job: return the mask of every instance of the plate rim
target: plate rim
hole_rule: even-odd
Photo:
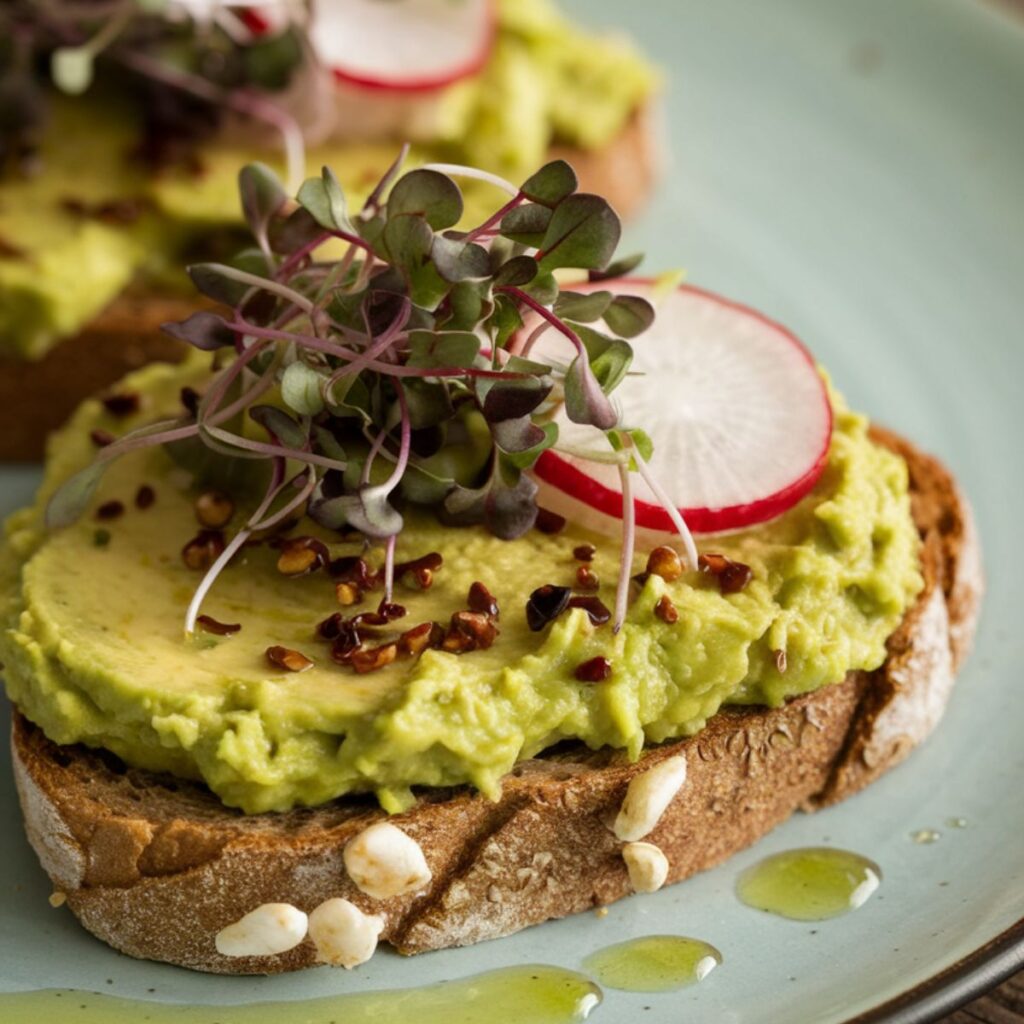
[[[1012,975],[1024,969],[1024,917],[1007,929],[961,959],[902,993],[856,1016],[845,1020],[843,1024],[929,1024],[992,990]]]

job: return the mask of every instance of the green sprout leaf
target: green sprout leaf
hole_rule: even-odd
[[[592,425],[602,430],[608,430],[615,426],[618,418],[616,412],[595,376],[588,362],[583,358],[578,356],[569,367],[564,380],[566,414],[573,422]]]
[[[187,343],[202,351],[213,351],[234,345],[236,337],[235,333],[221,316],[207,311],[203,311],[192,314],[183,322],[169,322],[161,324],[161,330],[170,336]]]
[[[527,179],[521,187],[521,192],[534,203],[553,208],[568,196],[575,192],[578,186],[577,174],[565,160],[555,160],[545,165]]]
[[[591,270],[588,275],[591,282],[595,282],[625,277],[638,267],[643,262],[643,254],[635,253],[615,260],[602,270]]]
[[[313,218],[322,227],[332,231],[342,231],[353,235],[355,231],[347,211],[347,204],[342,187],[334,173],[328,167],[324,167],[320,178],[308,178],[300,188],[297,197],[300,204]]]
[[[655,318],[654,308],[650,302],[638,296],[620,295],[615,298],[604,314],[605,323],[614,332],[624,338],[635,337],[650,327]]]
[[[425,169],[417,169],[402,176],[394,185],[387,199],[387,214],[389,219],[402,214],[420,214],[431,228],[438,231],[454,226],[462,216],[463,202],[461,191],[452,179],[436,171]]]
[[[587,323],[599,320],[603,317],[611,304],[614,297],[610,291],[583,292],[563,291],[559,295],[553,307],[555,314],[564,319],[578,323]]]
[[[95,461],[79,471],[65,481],[51,497],[46,508],[45,519],[48,529],[59,529],[69,526],[81,517],[91,500],[110,462]]]
[[[453,283],[469,279],[481,279],[488,276],[490,269],[488,251],[478,244],[449,239],[442,235],[436,235],[433,240],[431,254],[435,265],[441,277]]]
[[[652,458],[654,451],[653,441],[644,430],[637,428],[616,428],[608,431],[606,435],[610,443],[615,451],[623,451],[632,447],[636,449],[644,460],[648,461]]]
[[[597,196],[578,192],[566,198],[555,209],[540,247],[543,254],[540,259],[541,269],[548,271],[561,268],[599,269],[607,265],[619,241],[621,230],[619,218],[605,200]]]
[[[410,354],[407,362],[408,366],[417,368],[470,367],[474,365],[480,348],[480,338],[472,332],[451,331],[433,332],[422,330],[412,331],[409,337]]]
[[[430,258],[434,235],[424,217],[418,214],[406,214],[389,218],[384,228],[383,241],[391,261],[403,278],[413,303],[427,309],[435,309],[447,292],[449,287]]]
[[[602,353],[591,361],[591,369],[605,394],[609,394],[620,384],[627,374],[633,358],[633,350],[628,343],[616,338]]]
[[[61,91],[70,95],[79,95],[85,92],[92,83],[94,74],[94,60],[91,51],[86,47],[62,47],[55,50],[51,58],[51,73],[54,83]]]
[[[533,447],[517,452],[510,452],[506,450],[505,455],[506,460],[519,469],[527,470],[533,467],[542,453],[556,444],[559,434],[557,423],[551,422],[541,425],[543,436]]]
[[[532,256],[522,255],[510,259],[500,267],[494,275],[493,283],[496,287],[514,286],[519,287],[529,284],[537,275],[539,270],[537,262]]]
[[[283,373],[281,383],[281,396],[285,403],[297,414],[307,416],[315,416],[325,409],[322,391],[324,377],[304,362],[297,361],[290,364]]]
[[[511,210],[500,222],[500,231],[504,237],[518,243],[534,247],[541,247],[553,214],[550,208],[536,204],[524,204]]]
[[[307,432],[290,416],[285,412],[273,406],[267,405],[256,405],[249,409],[249,417],[262,426],[277,441],[286,447],[298,450],[304,449],[308,440]]]
[[[248,224],[258,242],[262,248],[268,247],[268,227],[273,217],[280,211],[287,201],[287,194],[277,175],[267,165],[260,163],[245,165],[239,173],[239,188],[243,213]]]

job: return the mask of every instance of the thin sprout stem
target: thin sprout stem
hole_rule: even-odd
[[[386,540],[385,557],[385,595],[384,599],[387,603],[391,603],[393,598],[394,572],[395,566],[395,551],[397,539],[397,534],[393,534]]]
[[[271,480],[263,499],[244,527],[239,530],[208,570],[194,593],[186,614],[185,627],[186,636],[193,635],[197,619],[204,599],[218,576],[254,531],[252,524],[264,516],[283,486],[286,461],[282,458],[275,459]]]
[[[330,398],[334,385],[345,376],[357,375],[370,365],[399,339],[411,313],[411,302],[407,296],[403,296],[401,305],[393,320],[375,342],[355,359],[340,368],[328,379],[324,392],[326,398]]]
[[[527,358],[534,346],[545,333],[553,326],[549,321],[545,319],[532,331],[526,341],[516,354],[523,358]]]
[[[628,465],[620,465],[618,469],[622,491],[622,536],[619,579],[617,584],[613,632],[617,634],[621,629],[626,616],[636,537],[635,524],[635,509],[632,491],[632,484]]]
[[[579,355],[586,356],[586,351],[579,336],[553,313],[522,290],[513,286],[499,286],[495,291],[511,295],[523,303],[571,341],[575,347]]]
[[[275,276],[276,280],[285,280],[291,275],[306,257],[310,256],[313,252],[327,241],[331,236],[330,232],[325,231],[290,254],[276,271]]]
[[[360,486],[365,486],[369,483],[371,468],[374,461],[378,454],[382,451],[389,432],[387,427],[378,432],[372,443],[363,466],[360,477]]]
[[[411,442],[411,419],[407,399],[400,383],[395,382],[395,389],[397,393],[401,414],[401,427],[399,456],[393,471],[384,486],[389,492],[398,486],[408,464]]]
[[[346,464],[337,460],[308,451],[259,441],[241,436],[212,425],[204,425],[204,432],[216,439],[229,446],[265,456],[290,458],[301,463],[342,471],[346,470]]]
[[[516,195],[485,221],[466,235],[463,241],[470,242],[490,232],[492,228],[496,227],[506,215],[519,206],[525,198],[522,192],[517,190]]]
[[[423,169],[432,170],[449,175],[480,180],[491,184],[515,197],[519,196],[520,190],[508,180],[490,172],[458,164],[442,163],[429,163],[424,165]]]
[[[292,485],[303,476],[307,478],[302,485],[299,493],[293,499],[272,515],[252,526],[254,532],[268,529],[282,522],[293,512],[305,504],[315,488],[318,481],[317,475],[312,470],[308,467],[292,478]]]
[[[632,451],[639,473],[658,499],[660,504],[671,520],[683,543],[690,569],[696,570],[698,566],[698,552],[692,535],[683,517],[634,445]]]
[[[255,289],[269,291],[291,302],[304,312],[310,314],[313,310],[313,303],[300,293],[288,287],[282,283],[265,278],[222,264],[216,264],[218,273],[227,278],[249,286]]]

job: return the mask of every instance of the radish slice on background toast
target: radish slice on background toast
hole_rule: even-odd
[[[695,287],[681,286],[659,299],[651,281],[622,279],[578,286],[572,290],[603,290],[646,297],[658,307],[654,326],[630,341],[635,354],[631,370],[645,375],[628,380],[615,391],[623,426],[644,428],[655,444],[649,468],[694,533],[709,533],[739,529],[771,520],[793,506],[813,488],[825,467],[832,431],[832,411],[825,385],[809,352],[789,331],[751,309]],[[537,503],[584,527],[615,535],[621,531],[622,495],[617,468],[551,449],[543,454],[533,470],[541,488]],[[645,481],[634,474],[636,524],[641,530],[664,536],[675,532],[668,514]],[[593,449],[593,429],[570,422],[563,409],[559,413],[559,446]],[[571,360],[572,346],[550,330],[534,346],[530,358]]]
[[[413,92],[435,90],[478,72],[489,57],[494,40],[496,20],[494,0],[316,0],[311,38],[319,56],[340,82],[364,88]]]

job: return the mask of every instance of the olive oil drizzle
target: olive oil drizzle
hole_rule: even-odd
[[[652,935],[631,940],[597,950],[584,960],[583,965],[604,987],[626,991],[652,993],[677,990],[701,981],[722,962],[722,956],[713,946],[700,940],[672,935]]]

